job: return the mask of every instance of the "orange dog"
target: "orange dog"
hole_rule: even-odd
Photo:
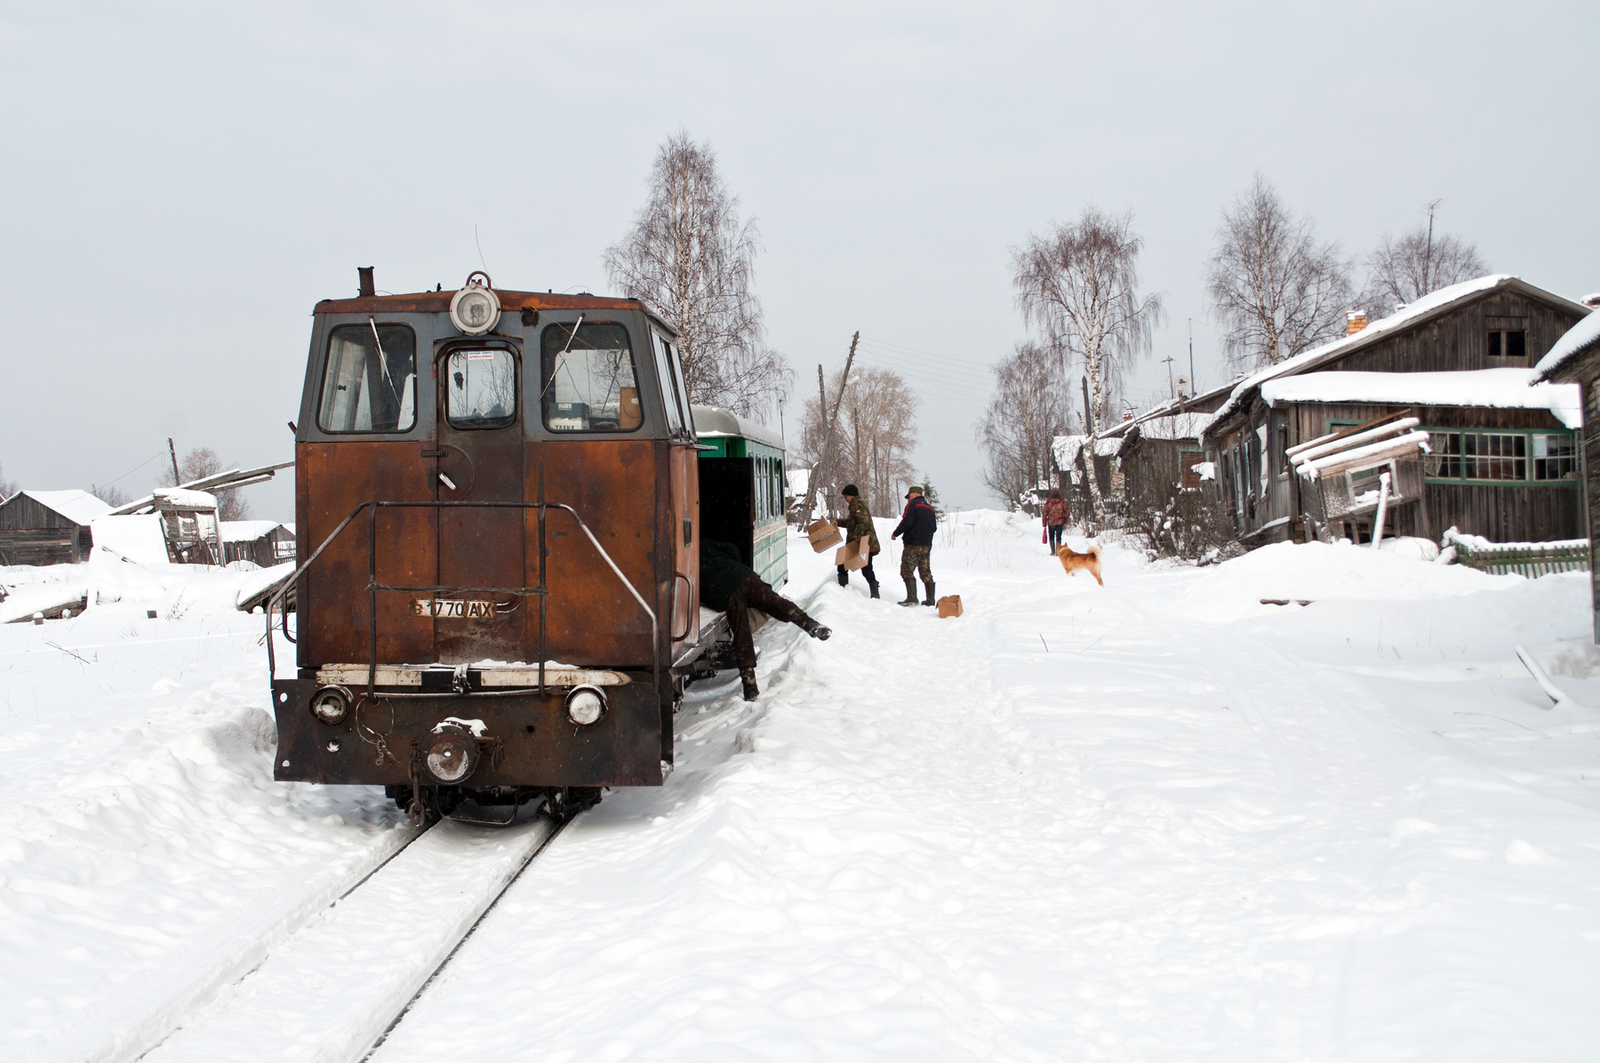
[[[1066,573],[1070,576],[1080,569],[1085,570],[1092,574],[1099,584],[1103,586],[1098,546],[1092,545],[1088,546],[1087,551],[1080,553],[1063,543],[1059,549],[1057,555]]]

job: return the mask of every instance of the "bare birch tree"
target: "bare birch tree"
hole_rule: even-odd
[[[1137,258],[1143,243],[1132,231],[1132,212],[1111,216],[1090,205],[1075,223],[1059,226],[1045,236],[1030,235],[1027,245],[1013,250],[1014,272],[1013,282],[1024,321],[1041,332],[1048,346],[1060,347],[1083,363],[1091,394],[1088,433],[1092,442],[1100,433],[1108,386],[1123,364],[1150,350],[1151,330],[1163,313],[1159,295],[1138,296]],[[1096,523],[1104,521],[1105,504],[1093,475],[1087,481]]]
[[[1018,505],[1024,493],[1046,479],[1053,464],[1052,443],[1055,436],[1067,433],[1072,405],[1064,370],[1062,353],[1030,341],[1016,344],[1013,354],[993,368],[996,389],[979,423],[977,434],[987,453],[986,467],[980,473],[981,482],[998,498],[1012,508]]]
[[[1245,371],[1272,365],[1344,334],[1345,316],[1354,299],[1350,265],[1341,255],[1336,243],[1319,244],[1310,219],[1298,219],[1282,204],[1271,185],[1258,172],[1251,185],[1224,214],[1217,245],[1206,271],[1207,294],[1224,332],[1224,347],[1232,367]]]
[[[747,416],[764,417],[772,401],[784,392],[790,374],[781,356],[765,344],[762,308],[753,290],[754,260],[760,245],[754,220],[740,221],[737,197],[730,194],[717,169],[710,143],[696,145],[684,130],[662,144],[649,178],[649,196],[625,239],[605,251],[604,261],[612,283],[629,296],[649,301],[675,326],[690,401],[727,407]]]
[[[1397,305],[1410,303],[1435,290],[1487,274],[1490,270],[1479,257],[1474,245],[1451,236],[1433,233],[1431,216],[1428,221],[1394,239],[1386,235],[1367,259],[1369,274],[1364,300],[1373,305],[1363,307],[1373,319],[1392,313]]]
[[[856,482],[874,515],[891,516],[899,512],[895,504],[916,475],[908,456],[917,439],[916,413],[921,401],[897,373],[880,367],[854,369],[845,389],[826,464],[837,483],[828,488]],[[817,397],[806,402],[795,457],[796,466],[819,460],[825,427]],[[830,404],[839,392],[840,374],[836,372],[826,386]]]

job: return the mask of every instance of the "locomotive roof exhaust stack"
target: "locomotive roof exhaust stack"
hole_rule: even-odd
[[[359,287],[359,297],[375,297],[374,267],[358,267]]]

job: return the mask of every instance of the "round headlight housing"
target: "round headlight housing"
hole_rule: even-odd
[[[607,703],[603,689],[589,685],[582,685],[574,688],[567,698],[566,703],[567,714],[570,721],[579,726],[587,726],[595,723],[606,713]]]
[[[461,728],[452,725],[437,729],[424,757],[424,763],[429,773],[438,781],[445,784],[456,784],[470,776],[478,766],[480,754],[478,744],[473,735]]]
[[[338,726],[344,722],[349,713],[353,700],[349,691],[341,686],[332,685],[319,688],[313,695],[310,702],[311,714],[321,722],[330,726]]]
[[[454,295],[450,305],[450,316],[453,324],[464,334],[477,336],[490,332],[498,323],[501,312],[501,306],[497,296],[492,289],[490,280],[486,273],[476,272],[469,277],[466,285]]]

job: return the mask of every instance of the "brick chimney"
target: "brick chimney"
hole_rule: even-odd
[[[1347,335],[1354,335],[1367,327],[1368,321],[1366,313],[1362,311],[1352,311],[1347,313]]]

